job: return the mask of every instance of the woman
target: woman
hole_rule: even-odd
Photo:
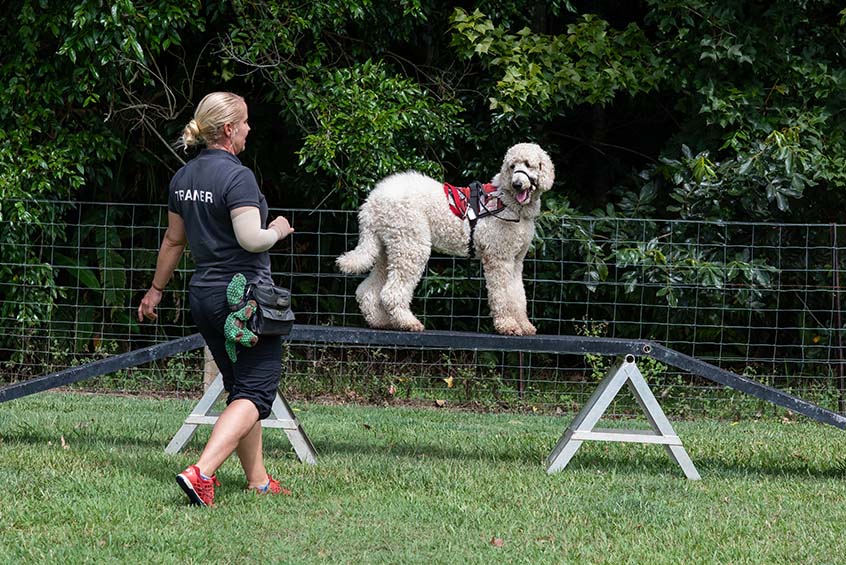
[[[279,216],[266,226],[268,207],[252,172],[235,157],[244,150],[249,130],[247,105],[242,97],[228,92],[215,92],[203,97],[178,143],[185,148],[203,143],[207,147],[177,172],[170,183],[168,207],[168,226],[159,252],[153,280],[138,309],[138,320],[154,320],[163,290],[179,262],[186,245],[190,244],[196,268],[191,280],[189,294],[191,313],[222,374],[228,400],[198,461],[177,475],[177,481],[193,504],[207,506],[213,505],[216,469],[236,450],[245,473],[248,487],[261,494],[288,493],[267,472],[263,462],[261,420],[269,415],[276,393],[281,372],[281,336],[262,336],[250,349],[238,346],[237,361],[231,362],[225,351],[224,323],[230,312],[226,294],[227,286],[236,274],[243,273],[248,283],[272,283],[268,249],[294,231],[285,217]]]

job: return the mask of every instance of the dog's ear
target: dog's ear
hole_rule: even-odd
[[[539,165],[539,173],[538,182],[539,188],[543,191],[547,191],[551,189],[554,182],[555,173],[554,166],[548,154],[541,149],[541,159]]]
[[[496,175],[506,179],[507,184],[510,177],[511,169],[511,164],[515,162],[520,148],[523,144],[517,144],[510,147],[506,152],[501,166],[500,173]]]
[[[497,173],[493,178],[490,183],[492,185],[497,189],[501,188],[500,187],[501,179],[501,173]]]

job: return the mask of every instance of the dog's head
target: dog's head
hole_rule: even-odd
[[[507,205],[512,204],[523,208],[528,207],[539,209],[540,194],[550,189],[554,181],[554,166],[549,156],[539,145],[532,143],[521,143],[510,147],[504,158],[501,170],[494,178],[492,182],[499,190],[501,196]]]

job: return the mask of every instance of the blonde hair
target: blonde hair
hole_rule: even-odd
[[[245,102],[244,98],[231,92],[212,92],[204,97],[197,106],[193,117],[185,127],[176,145],[186,151],[190,147],[203,143],[208,145],[216,142],[221,137],[223,126],[227,123],[235,123],[244,117],[243,106]]]

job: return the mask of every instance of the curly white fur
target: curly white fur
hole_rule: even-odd
[[[409,309],[414,290],[423,274],[432,249],[455,256],[468,256],[469,220],[461,220],[450,211],[442,183],[414,171],[389,176],[378,183],[359,210],[359,242],[356,248],[338,257],[336,263],[341,271],[348,274],[371,272],[357,288],[356,296],[363,315],[370,327],[421,331],[425,328]],[[490,216],[478,219],[474,235],[475,250],[483,265],[487,285],[490,309],[496,331],[507,335],[533,335],[537,330],[527,317],[525,292],[522,279],[523,261],[534,235],[535,218],[540,214],[540,195],[551,188],[554,180],[554,167],[547,153],[537,144],[520,143],[507,150],[500,172],[492,179],[506,208],[498,218]],[[501,218],[520,220],[512,222]]]

